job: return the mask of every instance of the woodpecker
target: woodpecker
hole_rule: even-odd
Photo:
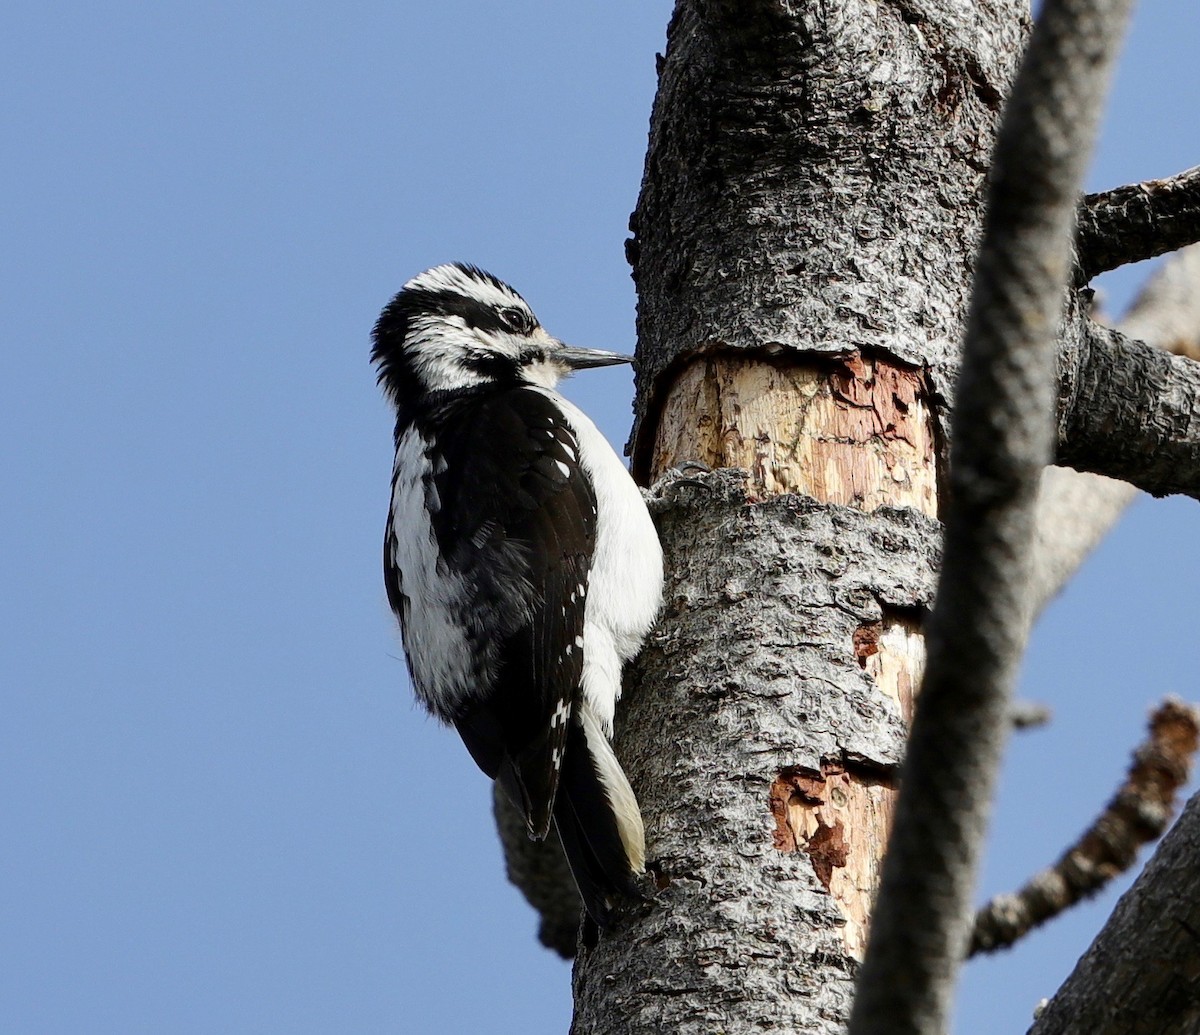
[[[522,811],[530,838],[543,840],[553,821],[588,915],[599,928],[606,924],[615,895],[634,893],[645,862],[644,831],[637,800],[610,744],[623,664],[636,654],[656,617],[662,596],[662,551],[646,505],[625,466],[589,417],[555,390],[560,379],[577,370],[632,362],[632,356],[566,345],[545,331],[524,299],[506,283],[472,265],[448,264],[431,268],[408,281],[382,312],[374,327],[372,356],[381,386],[396,411],[390,505],[384,540],[384,581],[391,608],[397,615],[414,692],[431,714],[456,728],[475,762]]]

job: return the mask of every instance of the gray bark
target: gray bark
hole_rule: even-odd
[[[888,781],[899,761],[905,727],[894,704],[877,693],[850,647],[857,627],[880,619],[886,610],[917,611],[930,605],[941,537],[937,523],[908,510],[856,511],[790,495],[748,504],[738,475],[724,470],[704,477],[710,491],[687,490],[680,505],[663,516],[662,533],[671,578],[665,620],[642,655],[621,711],[620,754],[641,799],[658,894],[629,913],[575,964],[576,1033],[701,1033],[763,1030],[841,1032],[848,1013],[856,964],[843,945],[843,920],[805,853],[782,854],[772,844],[768,791],[776,773],[791,766],[820,771],[822,760],[837,759],[872,779]]]
[[[980,223],[983,180],[999,109],[1028,24],[1025,0],[996,0],[967,4],[938,0],[734,3],[681,0],[672,20],[651,127],[649,153],[628,249],[639,291],[638,391],[632,453],[635,471],[644,475],[657,404],[678,361],[707,351],[818,352],[877,351],[926,370],[935,403],[946,403],[954,377]]]
[[[1136,494],[1136,488],[1126,483],[1065,468],[1051,467],[1044,471],[1036,518],[1037,536],[1030,589],[1031,613],[1036,614],[1057,593],[1106,534]],[[501,793],[497,793],[495,804],[499,832],[504,846],[510,880],[520,888],[539,916],[538,940],[565,958],[574,957],[579,913],[578,896],[555,838],[533,843],[526,837],[524,823]],[[1149,280],[1117,328],[1127,335],[1183,355],[1200,356],[1200,246],[1192,246],[1171,257]]]
[[[764,358],[866,351],[921,370],[943,444],[982,214],[982,188],[998,113],[1029,21],[1026,1],[850,0],[846,2],[678,0],[661,69],[645,175],[627,249],[640,295],[637,419],[630,445],[636,475],[646,479],[658,408],[682,362],[710,352],[739,352]],[[780,772],[837,762],[864,780],[892,783],[905,740],[901,717],[856,663],[853,641],[860,624],[891,614],[920,617],[929,606],[937,527],[914,513],[885,509],[869,515],[795,496],[747,500],[736,477],[718,471],[707,478],[710,495],[691,495],[661,520],[668,565],[667,607],[651,643],[627,677],[626,701],[619,709],[617,747],[642,803],[657,895],[619,911],[616,927],[576,961],[574,1033],[844,1031],[858,964],[841,936],[844,922],[809,857],[774,849],[767,792]],[[1085,319],[1072,308],[1063,338],[1079,350]]]
[[[1200,797],[1194,796],[1130,890],[1124,894],[1099,935],[1030,1029],[1030,1035],[1193,1035],[1200,1030],[1200,865]]]
[[[1065,468],[1051,467],[1044,472],[1036,519],[1037,539],[1030,592],[1032,613],[1036,614],[1053,598],[1108,532],[1138,492],[1128,483]],[[1146,283],[1116,328],[1128,338],[1139,339],[1159,348],[1195,359],[1200,356],[1200,244],[1171,256]],[[1135,396],[1135,386],[1113,385],[1116,395]]]
[[[645,477],[658,403],[680,361],[710,351],[801,354],[872,351],[924,370],[934,406],[944,416],[953,382],[981,214],[981,189],[999,107],[1027,25],[1023,0],[982,3],[714,3],[680,0],[670,27],[630,254],[639,290],[639,387],[633,445],[634,470]],[[662,528],[669,573],[666,611],[657,635],[629,679],[617,746],[641,800],[661,891],[575,962],[576,1034],[845,1030],[858,966],[842,937],[843,919],[807,857],[774,849],[767,791],[782,770],[836,759],[875,779],[890,780],[903,748],[904,724],[853,657],[853,630],[888,607],[920,614],[928,604],[937,529],[926,518],[888,511],[867,515],[791,496],[751,503],[719,475],[714,498],[667,517]]]
[[[984,240],[978,258],[955,411],[943,569],[927,631],[928,659],[850,1029],[851,1035],[940,1035],[946,1027],[954,985],[970,931],[972,897],[1007,724],[1003,720],[1028,630],[1027,588],[1038,481],[1052,450],[1056,332],[1070,265],[1077,192],[1094,142],[1109,76],[1129,12],[1130,0],[1045,0],[1005,112],[995,151]]]
[[[1128,185],[1108,191],[1089,195],[1084,199],[1077,235],[1080,281],[1088,281],[1100,273],[1128,263],[1149,259],[1200,241],[1200,166],[1169,178]]]
[[[1117,331],[1093,325],[1065,345],[1060,358],[1062,400],[1059,413],[1057,463],[1122,480],[1158,497],[1179,492],[1200,499],[1200,363],[1131,339]]]

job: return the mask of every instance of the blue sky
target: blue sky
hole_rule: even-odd
[[[367,334],[378,309],[408,276],[441,260],[470,259],[513,282],[554,332],[585,345],[629,349],[635,299],[621,248],[640,177],[655,68],[671,5],[663,0],[409,4],[35,4],[10,3],[0,47],[0,221],[6,375],[0,380],[3,576],[0,580],[0,765],[0,1031],[18,1033],[565,1032],[570,1012],[568,967],[536,945],[533,915],[504,880],[485,784],[458,741],[413,705],[378,574],[390,461],[390,419],[367,364]],[[1115,788],[1151,703],[1169,690],[1194,697],[1191,621],[1198,553],[1192,502],[1141,502],[1039,628],[1022,693],[1055,707],[1054,726],[1019,738],[1011,752],[985,882],[1005,890],[1057,854]],[[1160,0],[1140,6],[1091,187],[1168,174],[1197,163],[1200,13]],[[1113,904],[1110,894],[1004,956],[970,966],[957,1029],[982,1033],[1022,1031],[1034,1002],[1054,989]],[[569,391],[618,445],[629,430],[630,374],[615,369],[580,376]],[[1142,270],[1104,281],[1114,304],[1126,299]]]

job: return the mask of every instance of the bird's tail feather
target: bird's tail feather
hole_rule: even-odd
[[[589,917],[600,928],[608,921],[611,902],[616,894],[637,894],[636,876],[644,871],[645,852],[643,824],[636,798],[606,736],[584,702],[579,703],[571,720],[554,809],[555,822],[563,848]]]

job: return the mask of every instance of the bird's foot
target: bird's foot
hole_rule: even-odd
[[[691,487],[711,492],[711,487],[703,478],[692,476],[688,472],[698,472],[702,474],[711,474],[712,470],[707,464],[693,460],[685,460],[667,470],[648,488],[640,489],[648,510],[656,517],[675,507],[679,501],[679,492],[682,488]]]

